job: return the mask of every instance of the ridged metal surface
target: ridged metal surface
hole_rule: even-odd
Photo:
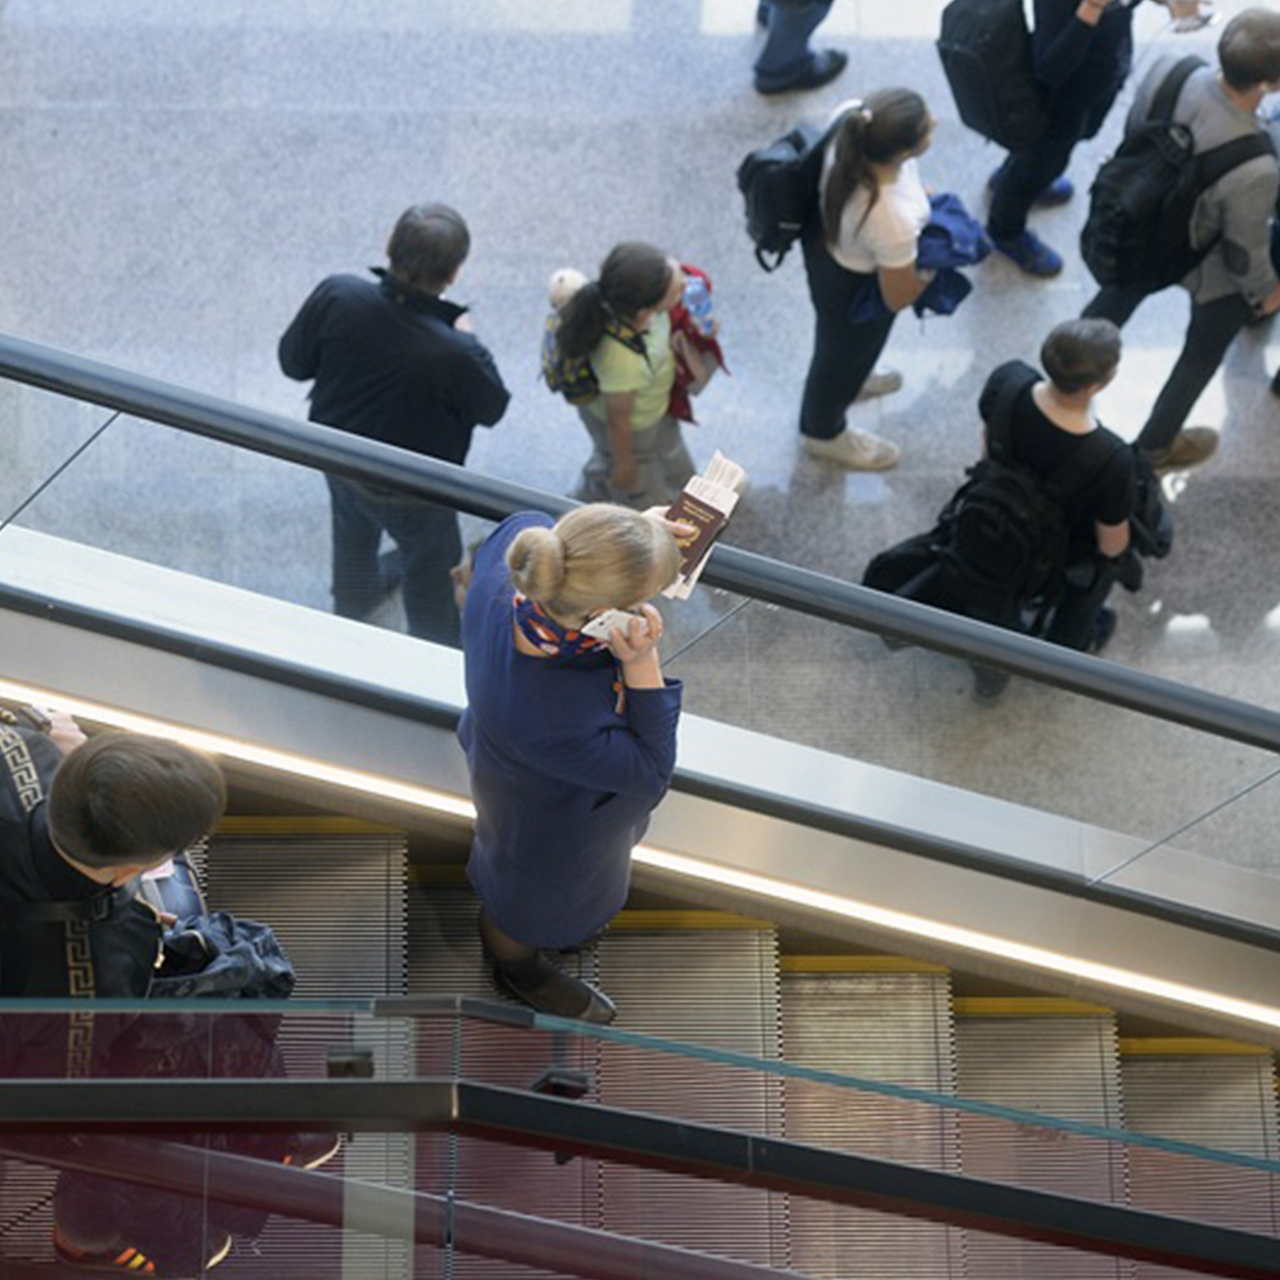
[[[435,1134],[417,1138],[418,1189],[442,1194],[452,1191],[462,1200],[586,1226],[599,1226],[594,1162],[577,1160],[558,1166],[551,1154],[472,1139]],[[594,1082],[596,1061],[595,1042],[475,1022],[456,1023],[451,1018],[420,1021],[415,1059],[422,1074],[457,1071],[472,1080],[526,1089],[553,1065],[582,1072]],[[470,995],[500,1000],[485,964],[476,927],[478,904],[471,890],[433,887],[428,891],[414,889],[409,900],[410,947],[408,957],[409,992],[416,995]],[[458,1280],[508,1280],[512,1277],[553,1280],[548,1272],[462,1255],[446,1257],[442,1251],[420,1250],[415,1277],[424,1280],[447,1273]],[[563,957],[564,967],[577,972],[578,957]]]
[[[1122,1118],[1117,1039],[1113,1014],[1085,1016],[961,1017],[955,1023],[958,1092],[961,1096],[1070,1120],[1120,1128]],[[962,1171],[965,1175],[1108,1202],[1127,1202],[1127,1155],[1122,1144],[961,1112],[960,1125]],[[1127,1261],[969,1232],[966,1251],[969,1274],[989,1280],[1046,1280],[1132,1280],[1135,1267]]]
[[[1149,1135],[1272,1160],[1277,1158],[1277,1113],[1274,1064],[1270,1055],[1224,1055],[1150,1056],[1144,1054],[1121,1057],[1127,1128]],[[1137,1146],[1130,1150],[1131,1201],[1136,1207],[1274,1236],[1280,1229],[1280,1189],[1270,1174]],[[1151,1266],[1138,1267],[1139,1280],[1172,1280],[1182,1272]]]
[[[298,975],[298,997],[333,998],[406,993],[406,838],[396,833],[338,834],[284,834],[220,836],[212,842],[203,871],[210,905],[270,923],[287,950]],[[407,1245],[273,1217],[255,1245],[240,1245],[218,1272],[229,1280],[348,1280],[407,1280],[412,1274],[412,1251]],[[372,1046],[379,1077],[404,1077],[412,1062],[408,1029],[401,1024],[312,1016],[284,1018],[279,1042],[291,1077],[324,1077],[330,1046],[353,1044]],[[359,1135],[325,1171],[395,1187],[414,1186],[413,1142],[407,1135]]]
[[[600,983],[618,1003],[620,1028],[768,1058],[779,1057],[780,1035],[776,935],[770,928],[648,930],[632,928],[608,932],[597,948]],[[599,1178],[601,1223],[607,1230],[649,1238],[768,1265],[787,1265],[785,1197],[618,1165],[601,1164]],[[758,1134],[781,1133],[781,1080],[751,1071],[612,1045],[601,1045],[597,1094],[604,1105],[711,1123]]]
[[[831,1072],[946,1093],[955,1092],[955,1059],[951,1036],[950,974],[909,972],[786,973],[782,977],[783,1050],[787,1061]],[[963,1233],[944,1226],[794,1197],[790,1202],[791,1264],[800,1271],[820,1277],[874,1276],[921,1280],[964,1277]],[[939,1115],[935,1108],[788,1078],[785,1091],[786,1135],[791,1140],[954,1172],[959,1172],[958,1129],[954,1113]]]

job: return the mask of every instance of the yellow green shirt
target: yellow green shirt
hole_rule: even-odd
[[[655,317],[642,335],[646,351],[644,356],[607,334],[591,352],[590,361],[602,394],[586,407],[599,420],[605,421],[604,394],[635,393],[632,430],[644,430],[657,424],[667,413],[676,370],[671,345],[671,328],[669,314],[663,311]]]

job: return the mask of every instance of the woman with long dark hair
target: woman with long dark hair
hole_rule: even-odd
[[[584,283],[560,309],[557,342],[563,357],[589,359],[600,389],[599,397],[578,409],[594,448],[572,496],[588,502],[609,501],[640,509],[671,503],[695,471],[677,422],[669,410],[676,369],[669,312],[681,299],[685,282],[679,262],[651,245],[633,242],[617,244],[603,261],[598,279]]]
[[[812,456],[855,470],[880,470],[893,466],[900,453],[892,443],[846,426],[846,410],[855,399],[896,391],[901,384],[900,374],[873,372],[898,313],[917,299],[930,280],[916,271],[917,240],[930,215],[929,199],[916,168],[916,159],[929,148],[935,123],[922,96],[908,89],[885,89],[843,107],[840,122],[826,148],[820,191],[820,218],[804,238],[804,258],[816,318],[815,345],[805,386],[800,425],[805,450]],[[885,306],[875,306],[876,291]]]
[[[631,852],[673,775],[681,683],[664,679],[657,654],[663,619],[646,600],[672,583],[681,562],[675,534],[689,528],[610,504],[588,504],[554,522],[540,513],[521,513],[506,519],[478,550],[462,618],[468,706],[458,730],[469,763],[477,817],[468,875],[482,902],[481,934],[497,983],[540,1011],[604,1023],[613,1019],[613,1004],[602,992],[558,967],[542,950],[570,947],[598,934],[623,904],[628,890]],[[583,631],[590,618],[616,607],[640,614],[602,640]]]

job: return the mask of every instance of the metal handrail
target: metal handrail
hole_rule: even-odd
[[[1280,1255],[1273,1237],[1131,1208],[732,1130],[449,1078],[408,1080],[152,1080],[10,1080],[0,1091],[1,1150],[22,1154],[21,1134],[132,1134],[143,1136],[229,1132],[450,1133],[659,1170],[975,1229],[1007,1236],[1217,1275],[1280,1280]],[[257,1172],[258,1203],[269,1210],[279,1194],[285,1212],[304,1214],[321,1184],[306,1185],[291,1171],[262,1166]],[[236,1203],[244,1193],[245,1163],[201,1152],[202,1170],[226,1167],[229,1178],[219,1178],[218,1194]],[[159,1159],[129,1160],[127,1148],[110,1173],[146,1183],[171,1175]],[[164,1165],[180,1164],[181,1150],[150,1148],[152,1156],[171,1155]],[[74,1163],[85,1169],[86,1145],[82,1139]],[[420,1212],[439,1214],[438,1203],[423,1201]],[[99,1160],[92,1171],[108,1172]]]
[[[703,576],[706,583],[810,616],[850,626],[1014,673],[1113,705],[1263,749],[1280,751],[1280,713],[1117,665],[1038,640],[722,544],[714,549]],[[10,335],[0,334],[0,376],[275,458],[438,502],[473,515],[499,520],[519,510],[541,510],[557,516],[575,505],[565,499],[339,430],[267,412]]]

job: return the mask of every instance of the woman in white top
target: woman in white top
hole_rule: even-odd
[[[846,426],[846,409],[856,399],[899,389],[900,374],[873,372],[898,312],[913,303],[930,281],[915,270],[918,238],[929,217],[929,201],[914,162],[930,146],[935,122],[920,94],[904,89],[886,89],[841,108],[841,122],[826,148],[820,191],[821,220],[804,237],[804,257],[816,319],[815,346],[805,386],[800,425],[805,450],[811,455],[852,469],[879,470],[893,466],[900,453],[894,444]],[[853,319],[866,311],[876,289],[886,307],[872,319]]]

